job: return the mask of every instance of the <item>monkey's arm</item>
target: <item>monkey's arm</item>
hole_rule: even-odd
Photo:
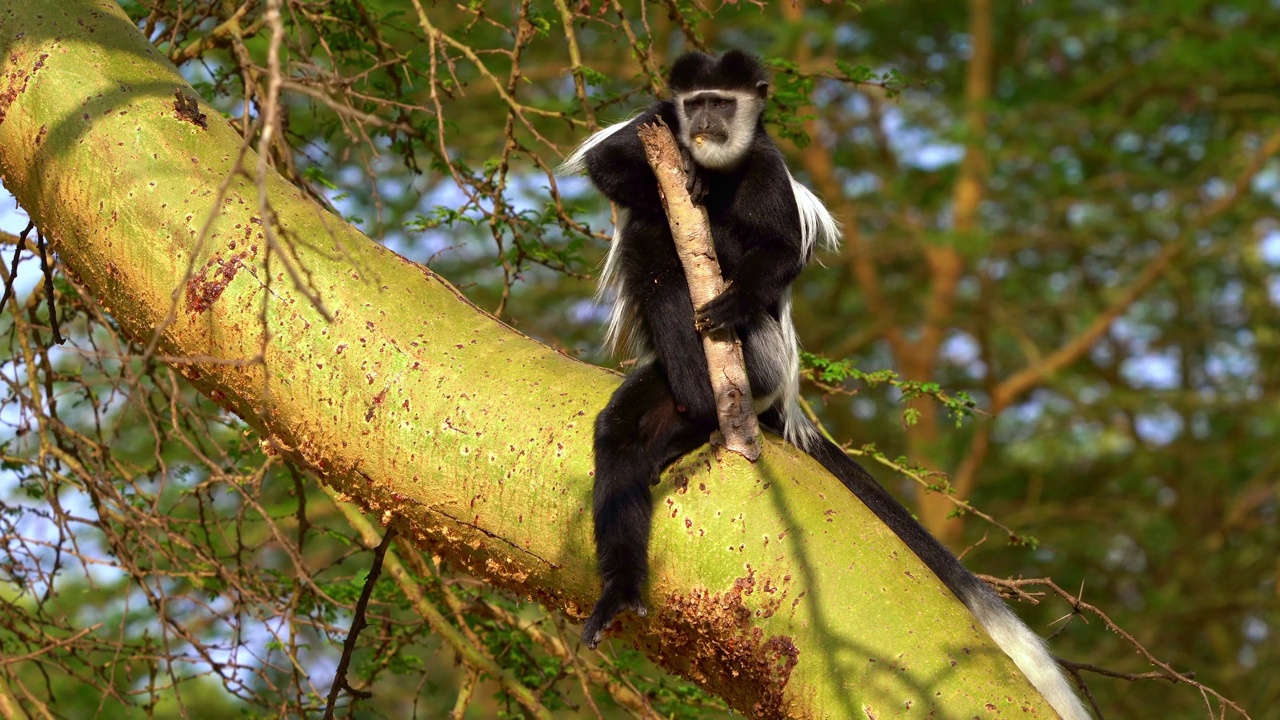
[[[803,268],[804,262],[798,211],[789,180],[784,184],[777,180],[778,173],[774,172],[759,178],[747,178],[730,215],[733,226],[732,231],[747,239],[746,249],[742,257],[726,275],[727,286],[721,294],[698,309],[695,318],[699,330],[705,332],[741,326],[751,321],[759,312],[775,312],[782,296]],[[783,168],[780,178],[788,178]]]
[[[677,127],[675,114],[669,102],[661,102],[633,118],[621,127],[613,126],[600,131],[601,139],[590,147],[585,154],[586,169],[592,182],[612,203],[636,212],[661,215],[663,211],[655,178],[645,156],[644,149],[637,134],[637,128],[642,124],[655,122],[659,116],[672,127]]]
[[[624,270],[627,274],[627,287],[634,288],[636,302],[650,332],[653,350],[676,400],[691,418],[716,418],[715,400],[707,373],[706,361],[701,339],[694,326],[693,309],[684,272],[671,241],[665,215],[638,214],[632,214],[626,229],[627,254],[624,258]]]

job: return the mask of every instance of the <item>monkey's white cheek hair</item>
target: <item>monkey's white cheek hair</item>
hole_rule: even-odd
[[[749,152],[756,130],[757,121],[763,108],[761,100],[757,94],[748,91],[716,89],[715,93],[736,99],[735,112],[729,127],[729,137],[723,142],[694,140],[690,128],[691,124],[684,109],[684,99],[687,95],[679,94],[674,98],[675,110],[680,123],[680,141],[688,149],[699,166],[715,170],[730,170],[742,162]]]

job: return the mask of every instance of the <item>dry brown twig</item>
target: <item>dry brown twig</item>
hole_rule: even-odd
[[[638,134],[659,185],[660,193],[677,251],[686,276],[694,309],[699,308],[719,295],[724,290],[724,282],[716,256],[706,209],[694,204],[686,187],[687,178],[680,151],[670,130],[659,117],[658,124],[648,124],[638,127]],[[703,333],[702,337],[724,446],[754,461],[759,457],[761,450],[758,425],[753,406],[740,342],[731,331],[715,333]]]
[[[1211,688],[1195,680],[1194,673],[1179,672],[1157,658],[1134,637],[1110,619],[1108,615],[1097,607],[1083,601],[1080,596],[1066,591],[1049,578],[1010,579],[978,574],[980,579],[997,589],[1010,592],[1019,598],[1035,604],[1039,602],[1035,595],[1024,590],[1025,586],[1044,586],[1069,603],[1073,611],[1062,620],[1078,616],[1082,617],[1087,613],[1099,618],[1110,631],[1114,633],[1135,649],[1146,661],[1158,668],[1159,672],[1139,673],[1125,673],[1087,664],[1057,658],[1058,662],[1075,680],[1090,702],[1099,720],[1104,720],[1104,714],[1095,701],[1081,673],[1086,671],[1110,677],[1135,681],[1154,679],[1162,679],[1195,687],[1207,700],[1211,697],[1221,705],[1223,715],[1228,707],[1246,720],[1251,720],[1250,715],[1240,706]],[[1210,706],[1209,717],[1216,715]]]

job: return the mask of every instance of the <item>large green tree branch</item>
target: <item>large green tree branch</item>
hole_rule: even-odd
[[[618,379],[533,342],[474,307],[443,279],[370,241],[273,174],[266,183],[279,241],[269,244],[249,168],[257,161],[228,123],[203,103],[195,109],[174,94],[195,94],[110,0],[0,0],[0,169],[4,183],[49,237],[70,274],[109,311],[128,335],[178,367],[197,387],[254,426],[270,446],[312,469],[319,478],[399,528],[409,538],[493,583],[580,616],[596,594],[589,505],[592,420]],[[627,620],[623,632],[663,666],[691,677],[751,715],[890,717],[905,711],[954,717],[1053,717],[1050,710],[926,568],[815,462],[772,439],[758,464],[703,449],[672,468],[656,492],[649,618]]]

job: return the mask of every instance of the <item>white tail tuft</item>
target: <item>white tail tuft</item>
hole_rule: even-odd
[[[975,577],[974,584],[957,594],[1000,648],[1010,657],[1025,676],[1063,720],[1091,720],[1091,716],[1079,699],[1041,637],[1025,626],[997,594]]]

